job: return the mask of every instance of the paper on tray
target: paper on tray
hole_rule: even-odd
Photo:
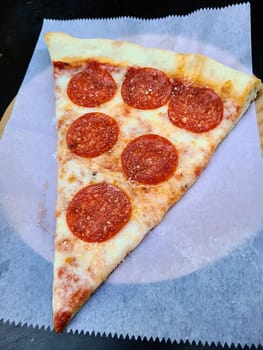
[[[263,271],[263,262],[259,252],[262,247],[263,163],[261,158],[254,107],[253,105],[238,125],[219,148],[208,168],[180,202],[170,210],[162,223],[150,233],[141,245],[116,270],[71,323],[68,329],[162,338],[174,340],[194,340],[249,343],[261,343],[263,322],[258,311],[263,304],[263,296],[259,294]],[[247,72],[251,72],[249,5],[245,4],[224,9],[199,11],[185,17],[171,17],[155,20],[142,20],[131,18],[123,18],[103,20],[45,21],[32,60],[17,98],[12,116],[0,145],[1,169],[0,182],[1,224],[0,286],[2,294],[0,318],[52,327],[51,302],[54,217],[56,182],[56,161],[54,156],[56,140],[54,122],[54,85],[51,66],[43,35],[46,31],[64,31],[79,37],[100,37],[129,40],[150,47],[160,47],[183,52],[196,52],[203,53],[228,65]],[[252,313],[257,322],[251,322]]]

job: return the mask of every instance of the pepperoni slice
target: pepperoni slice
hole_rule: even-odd
[[[115,94],[117,87],[115,82],[109,72],[99,66],[99,64],[91,63],[90,62],[84,70],[74,75],[71,79],[68,84],[67,91],[68,96],[72,101],[74,103],[80,106],[87,107],[95,107],[100,105],[112,99]]]
[[[175,125],[179,127],[196,133],[200,133],[208,131],[219,125],[223,117],[223,104],[221,99],[212,89],[205,87],[199,87],[193,86],[179,82],[175,82],[175,86],[174,91],[169,103],[168,110],[168,115],[171,122]]]
[[[146,134],[135,139],[128,144],[121,155],[122,167],[124,172],[129,179],[137,181],[144,184],[157,184],[169,179],[173,175],[178,163],[177,151],[173,144],[165,138],[154,134]]]
[[[130,68],[127,73],[125,77],[124,81],[122,85],[121,92],[124,102],[133,107],[139,109],[153,109],[158,108],[165,104],[170,97],[172,90],[172,86],[167,76],[161,71],[157,69],[153,68]]]
[[[114,146],[117,141],[119,133],[119,128],[117,122],[111,117],[105,114],[96,112],[98,113],[89,113],[84,115],[73,122],[69,128],[67,132],[66,139],[67,145],[71,152],[81,157],[89,158],[98,156],[106,151],[110,150]]]
[[[105,183],[99,183],[90,185],[82,189],[74,196],[67,209],[66,216],[67,223],[72,233],[81,240],[88,242],[102,242],[108,240],[120,231],[130,219],[131,215],[131,204],[127,195],[119,188],[113,185]]]

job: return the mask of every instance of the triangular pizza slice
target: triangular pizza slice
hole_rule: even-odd
[[[177,202],[199,176],[208,163],[217,146],[230,131],[247,109],[261,88],[260,79],[229,68],[203,55],[191,54],[180,54],[165,50],[144,48],[132,43],[102,39],[76,39],[64,33],[47,33],[45,37],[54,69],[56,101],[57,148],[58,170],[53,295],[54,328],[57,333],[61,331],[90,296],[116,267],[142,240],[151,229],[160,223],[167,210]]]

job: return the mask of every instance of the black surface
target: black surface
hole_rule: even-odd
[[[132,349],[143,350],[149,349],[154,350],[160,349],[167,350],[224,350],[228,349],[232,350],[236,349],[241,350],[241,346],[235,347],[234,346],[228,347],[218,344],[217,345],[213,343],[209,345],[207,343],[203,344],[193,342],[191,345],[188,341],[184,343],[183,342],[173,343],[169,342],[147,341],[143,339],[132,339],[100,336],[94,336],[70,334],[61,334],[57,335],[51,332],[37,329],[37,330],[30,327],[11,326],[8,324],[2,324],[0,330],[0,349],[3,350],[23,349],[30,350],[76,350],[82,350],[86,349],[99,350],[105,349],[128,350]],[[260,349],[254,346],[250,347],[253,350]]]
[[[40,31],[43,18],[69,19],[74,18],[95,18],[125,16],[132,16],[148,18],[170,15],[181,15],[205,7],[221,7],[246,1],[173,0],[144,1],[140,0],[80,0],[76,1],[72,0],[63,1],[49,0],[42,1],[26,0],[0,0],[0,102],[0,117],[4,112],[6,108],[17,92],[24,76]],[[182,343],[164,343],[142,340],[134,340],[110,338],[91,335],[64,334],[56,335],[53,332],[7,324],[0,323],[0,350],[19,349],[108,349],[130,349],[134,348],[141,349],[192,349],[223,349],[221,345],[196,344]],[[251,1],[252,46],[253,56],[253,71],[259,78],[263,79],[263,17],[261,9],[262,1]]]

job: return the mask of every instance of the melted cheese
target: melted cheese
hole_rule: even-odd
[[[119,87],[113,99],[96,108],[87,108],[78,106],[71,102],[66,93],[69,80],[76,71],[69,72],[62,70],[56,75],[56,111],[58,130],[58,146],[59,164],[57,212],[61,214],[57,218],[56,253],[54,271],[58,275],[61,267],[66,265],[71,273],[80,277],[74,284],[74,291],[82,287],[83,283],[87,283],[92,292],[125,257],[127,253],[136,247],[150,229],[159,223],[169,207],[177,201],[195,180],[202,170],[206,166],[211,154],[222,139],[232,126],[232,121],[236,116],[237,106],[230,99],[224,103],[224,119],[216,129],[200,134],[192,133],[174,126],[168,118],[166,105],[154,110],[141,110],[135,109],[123,103],[120,88],[127,68],[123,68],[111,74]],[[68,227],[65,216],[65,212],[68,205],[75,193],[82,188],[92,183],[98,183],[104,181],[116,185],[125,191],[131,199],[132,205],[132,216],[129,222],[116,236],[109,240],[101,243],[86,243],[73,236]],[[173,143],[178,152],[179,158],[178,166],[174,175],[171,179],[158,185],[143,185],[132,182],[126,179],[121,167],[120,156],[127,143],[138,136],[150,133],[161,135]],[[97,111],[104,113],[116,119],[120,128],[120,133],[118,142],[111,150],[95,158],[89,159],[80,158],[71,154],[66,145],[65,136],[68,128],[74,120],[86,113]],[[63,278],[60,283],[58,277],[54,287],[59,293],[55,292],[54,307],[58,310],[63,309],[66,295],[62,299],[61,290],[68,289]],[[73,256],[74,264],[67,263]]]

